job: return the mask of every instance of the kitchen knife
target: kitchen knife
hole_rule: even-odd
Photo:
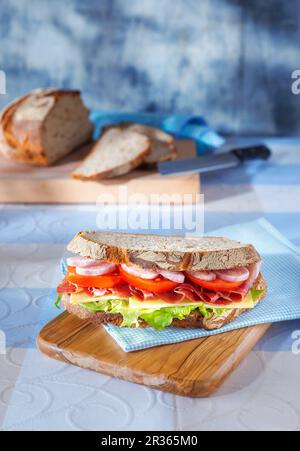
[[[267,160],[271,155],[270,149],[264,145],[258,145],[254,146],[234,149],[229,152],[186,159],[171,161],[160,163],[158,165],[159,172],[163,175],[172,175],[184,173],[202,173],[215,171],[225,169],[232,168],[240,165],[244,162],[249,160],[260,159]]]

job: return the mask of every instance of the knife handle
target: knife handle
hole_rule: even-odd
[[[241,162],[243,162],[247,160],[260,159],[266,160],[271,156],[271,152],[269,148],[267,146],[263,145],[256,145],[258,146],[254,146],[248,147],[235,149],[231,151]]]

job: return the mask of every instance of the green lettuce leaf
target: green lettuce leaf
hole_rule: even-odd
[[[110,300],[104,299],[106,300],[101,301],[86,303],[80,303],[79,305],[85,308],[89,311],[93,313],[102,312],[112,312],[113,308],[117,310],[123,307],[129,306],[128,305],[127,301],[126,301],[119,299],[114,299]],[[116,311],[115,313],[119,313],[120,312]]]
[[[60,308],[60,304],[62,297],[62,296],[63,295],[59,294],[56,299],[54,306],[58,309]]]
[[[265,290],[258,290],[254,288],[251,288],[250,292],[252,297],[252,299],[254,302],[258,302],[257,301]]]
[[[123,316],[123,321],[122,326],[127,326],[138,325],[138,319],[140,318],[147,322],[151,326],[158,330],[161,330],[170,325],[174,319],[182,320],[194,311],[198,311],[203,317],[208,318],[212,317],[214,315],[220,316],[229,310],[228,309],[220,308],[207,308],[204,304],[199,304],[196,308],[195,305],[183,306],[176,306],[153,309],[138,309],[130,308],[127,300],[121,299],[106,299],[101,301],[79,304],[84,308],[93,313],[102,312],[106,312],[120,314]],[[255,303],[261,295],[263,290],[257,290],[252,288],[247,295],[252,298]],[[56,303],[58,307],[60,300],[60,296]]]
[[[122,326],[138,325],[138,319],[141,318],[151,326],[158,330],[161,330],[168,326],[172,323],[173,319],[177,319],[181,320],[188,316],[193,311],[198,310],[203,317],[210,318],[213,314],[222,315],[225,309],[215,308],[208,308],[201,304],[195,308],[195,305],[185,306],[168,307],[155,309],[134,309],[129,307],[128,301],[121,299],[106,299],[102,301],[86,303],[80,303],[80,306],[93,313],[102,312],[117,313],[123,315],[123,321]]]
[[[140,317],[145,321],[151,326],[158,330],[161,330],[168,326],[172,323],[173,319],[177,319],[181,320],[188,316],[194,309],[195,311],[195,306],[182,306],[180,307],[169,307],[163,308],[156,310],[150,310],[147,312],[141,314]]]
[[[121,299],[115,299],[107,300],[107,299],[102,301],[87,303],[80,303],[79,305],[84,308],[93,313],[102,312],[106,312],[120,314],[123,316],[123,321],[122,325],[128,327],[132,325],[137,324],[138,319],[140,315],[144,310],[139,309],[135,309],[129,308],[128,301]]]

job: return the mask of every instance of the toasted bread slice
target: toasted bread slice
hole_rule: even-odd
[[[151,141],[151,150],[149,154],[145,159],[143,166],[150,168],[153,168],[157,163],[171,160],[176,159],[177,151],[174,138],[169,134],[165,132],[158,128],[147,126],[142,124],[134,123],[122,123],[120,126],[125,129],[134,131],[138,133],[142,134],[148,137]]]
[[[228,309],[220,316],[213,314],[210,318],[205,318],[198,312],[193,312],[182,320],[174,319],[170,327],[185,328],[200,328],[208,330],[215,330],[220,328],[233,321],[240,315],[250,309]],[[97,325],[106,324],[111,324],[121,326],[123,321],[123,318],[121,314],[114,314],[106,312],[102,312],[92,313],[80,305],[75,305],[70,303],[70,294],[64,294],[62,298],[62,305],[68,312],[77,316],[82,319]],[[261,273],[260,273],[253,287],[257,290],[261,290],[261,294],[257,302],[258,303],[263,299],[266,293],[266,283]],[[149,326],[144,320],[140,319],[138,327],[142,328],[149,327]]]
[[[155,235],[131,234],[112,232],[81,231],[75,236],[68,246],[68,250],[81,256],[110,261],[121,264],[136,264],[148,268],[156,268],[174,271],[188,271],[228,269],[252,264],[260,261],[260,256],[252,245],[220,237],[179,237]]]
[[[142,163],[151,150],[151,144],[149,138],[134,131],[123,129],[119,127],[110,127],[103,133],[101,137],[94,145],[90,153],[76,170],[72,174],[73,178],[84,180],[93,180],[117,177],[128,173]]]
[[[0,152],[9,159],[30,164],[43,166],[52,164],[92,139],[93,125],[89,119],[89,113],[82,101],[79,91],[71,91],[50,88],[36,90],[8,105],[1,114],[0,121]]]

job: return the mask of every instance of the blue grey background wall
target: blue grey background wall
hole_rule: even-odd
[[[300,135],[300,96],[291,94],[292,71],[300,68],[300,2],[295,0],[86,0],[7,0],[0,3],[0,34],[1,40],[0,69],[7,73],[7,95],[0,97],[1,105],[32,88],[43,86],[55,86],[81,89],[89,108],[128,111],[188,112],[205,115],[213,125],[221,131],[229,133],[283,135]]]

